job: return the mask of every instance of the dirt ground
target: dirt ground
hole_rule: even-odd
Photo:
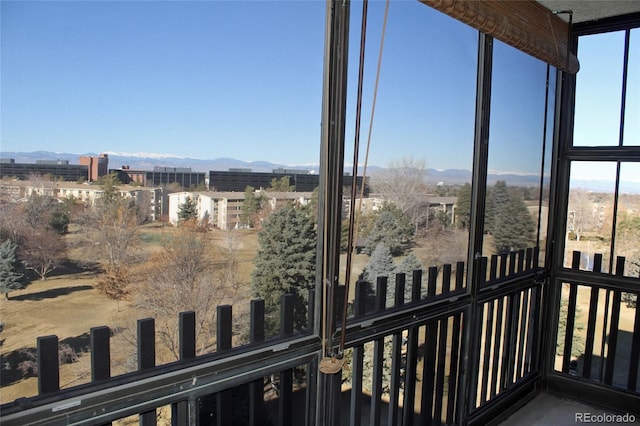
[[[6,325],[0,336],[2,343],[0,348],[3,359],[2,384],[0,399],[2,403],[9,402],[19,397],[37,395],[37,378],[18,379],[15,375],[16,362],[24,358],[19,351],[31,348],[35,350],[37,337],[54,334],[58,336],[60,342],[67,343],[81,352],[89,343],[89,331],[91,327],[109,325],[117,312],[117,303],[98,293],[92,286],[93,277],[87,273],[80,276],[62,275],[35,282],[25,289],[10,293],[10,301],[3,300],[0,304],[0,319]],[[80,354],[79,363],[64,365],[61,371],[60,383],[62,387],[68,387],[88,380],[89,357]]]
[[[85,270],[71,266],[58,270],[45,280],[35,280],[24,289],[9,293],[10,300],[0,299],[0,322],[4,323],[4,328],[0,335],[0,355],[2,359],[0,403],[10,402],[20,397],[36,396],[37,392],[37,379],[33,377],[24,377],[18,368],[19,363],[28,359],[24,351],[35,351],[37,337],[55,334],[61,344],[69,344],[78,355],[78,362],[61,365],[60,384],[62,388],[74,386],[90,381],[90,356],[88,352],[91,327],[108,326],[115,332],[112,336],[112,376],[136,369],[135,351],[130,330],[118,329],[140,317],[125,301],[118,303],[99,293],[94,287],[95,271]],[[256,232],[241,231],[236,234],[240,272],[244,282],[249,283],[257,244]],[[151,253],[158,249],[164,235],[175,232],[174,228],[155,225],[141,228],[142,242],[137,249],[145,253]],[[210,235],[213,244],[224,248],[228,243],[226,233],[214,230]],[[82,250],[72,249],[69,254],[69,258],[79,260],[82,256]],[[72,233],[67,238],[71,244],[77,236]],[[234,311],[234,316],[243,310],[239,305]],[[247,290],[247,305],[251,292]]]

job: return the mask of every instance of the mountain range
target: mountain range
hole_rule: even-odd
[[[230,158],[198,159],[165,154],[149,153],[127,153],[105,152],[109,157],[109,169],[117,169],[127,165],[134,170],[151,170],[155,167],[176,167],[191,168],[194,172],[225,171],[234,168],[250,169],[254,172],[271,172],[275,169],[290,169],[305,171],[311,173],[318,173],[319,164],[292,165],[275,163],[264,161],[244,161]],[[0,158],[11,158],[17,163],[34,163],[39,160],[54,161],[67,161],[71,164],[78,164],[80,156],[98,156],[94,153],[75,154],[71,153],[61,153],[46,151],[24,152],[4,152],[0,152]],[[443,170],[427,167],[425,181],[430,184],[439,184],[456,185],[471,182],[472,171],[463,169],[447,169]],[[506,181],[508,185],[519,186],[539,186],[540,176],[531,174],[505,173],[490,173],[487,177],[488,184],[492,185],[499,180]],[[571,181],[574,186],[587,188],[595,191],[604,190],[611,191],[611,181]],[[640,193],[640,183],[630,182],[624,182],[623,192]],[[385,169],[379,166],[371,165],[367,169],[368,175],[373,176]],[[345,168],[345,173],[351,173],[351,166]]]

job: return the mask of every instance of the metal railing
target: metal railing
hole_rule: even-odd
[[[637,308],[640,278],[624,277],[625,257],[616,257],[615,273],[602,273],[602,254],[594,254],[591,271],[580,270],[581,252],[573,251],[571,269],[560,271],[556,279],[560,292],[559,319],[557,323],[557,349],[550,378],[551,388],[573,395],[580,387],[582,397],[592,401],[600,398],[603,392],[609,392],[612,398],[616,398],[621,410],[637,412],[640,390],[638,375],[640,363],[640,312]]]
[[[483,423],[494,401],[504,401],[516,387],[539,378],[540,302],[544,285],[543,270],[537,267],[537,249],[516,252],[496,259],[478,258],[475,264],[478,295],[468,292],[464,263],[428,268],[424,284],[422,270],[414,271],[409,282],[404,274],[378,278],[375,287],[363,281],[358,282],[346,331],[346,362],[342,374],[341,397],[335,407],[343,424],[397,425]],[[1,407],[3,425],[104,424],[137,414],[142,425],[155,424],[159,407],[170,406],[170,424],[276,424],[283,425],[314,424],[318,390],[318,364],[321,353],[321,339],[306,330],[293,331],[293,296],[286,295],[282,298],[280,336],[268,340],[264,338],[264,301],[251,302],[250,344],[238,347],[231,347],[233,319],[230,305],[217,307],[216,352],[195,356],[194,312],[180,314],[180,361],[155,367],[154,319],[142,319],[137,322],[138,371],[110,378],[110,329],[98,326],[91,330],[91,351],[92,382],[66,389],[59,389],[58,341],[56,336],[38,337],[38,396],[18,399]],[[467,340],[467,327],[471,327],[473,339]]]

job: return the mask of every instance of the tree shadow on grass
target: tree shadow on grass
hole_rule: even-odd
[[[9,301],[38,301],[46,299],[50,299],[62,296],[65,296],[78,291],[83,291],[93,289],[93,286],[89,285],[79,285],[81,286],[76,286],[55,288],[43,291],[33,293],[23,294],[9,297]]]
[[[72,260],[67,260],[61,264],[49,274],[47,276],[48,278],[53,277],[65,275],[79,275],[88,274],[92,275],[101,271],[99,264],[95,262],[80,262]]]
[[[37,376],[37,374],[32,374],[27,371],[22,371],[19,367],[20,363],[34,359],[29,355],[37,352],[36,347],[24,347],[1,355],[0,382],[2,387],[8,386],[25,378],[30,377]],[[66,338],[59,341],[59,347],[64,347],[68,345],[73,351],[77,355],[90,352],[90,331],[80,335]],[[111,337],[118,333],[116,329],[111,329]]]

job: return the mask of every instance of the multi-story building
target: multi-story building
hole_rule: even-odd
[[[97,180],[99,178],[108,174],[108,155],[103,153],[97,156],[81,156],[79,160],[80,165],[87,166],[88,170],[88,181],[92,182]]]
[[[56,182],[10,181],[2,181],[0,185],[0,195],[4,200],[12,202],[24,202],[33,194],[44,196],[50,196],[59,199],[74,198],[77,202],[81,202],[87,206],[93,206],[97,200],[104,195],[104,191],[100,186],[67,182]],[[121,186],[117,189],[123,197],[134,198],[137,204],[148,209],[148,220],[152,221],[159,220],[160,216],[167,213],[164,191],[160,188],[150,188]]]
[[[242,226],[241,214],[245,196],[244,192],[177,192],[168,195],[169,222],[175,225],[179,222],[179,215],[180,205],[184,204],[189,198],[197,204],[197,218],[200,223],[205,224],[221,229],[236,229]],[[311,201],[312,192],[262,192],[270,209],[275,210],[289,202],[305,205]]]
[[[191,168],[175,167],[164,167],[156,166],[152,171],[138,170],[131,170],[128,166],[124,166],[120,169],[112,169],[111,172],[117,173],[119,179],[123,184],[138,183],[145,186],[154,187],[166,186],[176,184],[185,189],[195,188],[199,187],[206,186],[206,172],[194,172]]]
[[[16,163],[14,159],[8,158],[0,159],[0,178],[14,178],[20,180],[26,180],[34,178],[36,176],[48,176],[55,179],[60,179],[66,181],[82,181],[88,178],[88,165],[77,165],[69,164],[68,160],[57,160],[51,161],[43,160],[39,160],[34,163]]]
[[[230,191],[235,192],[244,191],[248,185],[258,190],[263,189],[267,189],[271,187],[272,180],[288,177],[294,192],[312,192],[320,185],[320,176],[303,170],[283,169],[274,169],[272,173],[266,172],[254,172],[249,169],[237,169],[226,171],[208,171],[209,189],[213,191]],[[365,195],[368,196],[369,192],[369,187],[368,180],[357,176],[358,188],[359,193],[364,181],[365,183]],[[352,176],[346,175],[343,178],[343,185],[349,188],[352,184]]]

